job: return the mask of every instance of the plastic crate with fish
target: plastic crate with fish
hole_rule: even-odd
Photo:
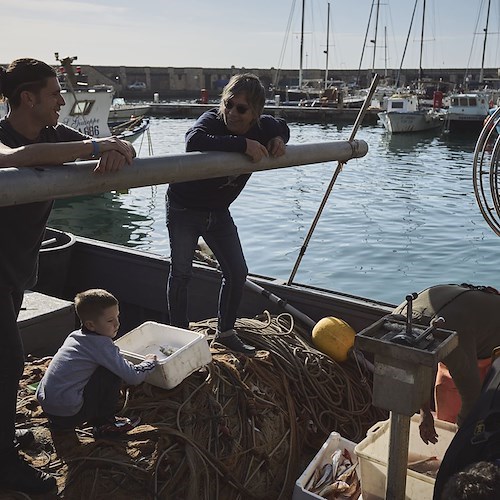
[[[342,498],[357,500],[360,495],[360,487],[357,470],[358,461],[354,451],[355,443],[345,439],[337,432],[332,432],[326,441],[295,484],[292,500],[299,500],[332,498],[336,495],[343,495]]]
[[[407,476],[406,481],[406,500],[432,500],[435,480],[440,465],[446,451],[457,430],[457,425],[435,419],[435,426],[439,441],[435,444],[426,444],[421,440],[419,432],[420,415],[414,415],[410,421],[410,427]],[[387,473],[388,455],[390,432],[390,419],[376,423],[368,430],[367,437],[354,447],[359,461],[361,486],[363,500],[383,500],[385,496],[385,488]]]
[[[212,361],[210,350],[206,337],[202,334],[184,329],[149,321],[130,331],[115,341],[125,358],[134,363],[140,363],[144,358],[146,354],[156,354],[158,363],[154,371],[146,377],[146,382],[165,389],[171,389],[179,384],[188,376]]]

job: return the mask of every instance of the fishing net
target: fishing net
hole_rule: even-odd
[[[388,418],[385,413],[371,405],[371,382],[357,364],[350,360],[340,365],[313,347],[307,334],[287,314],[274,317],[266,314],[259,318],[239,320],[235,326],[242,339],[258,348],[257,355],[251,359],[212,347],[213,362],[191,375],[175,388],[167,391],[146,383],[124,389],[121,414],[141,416],[141,424],[127,435],[118,439],[93,440],[90,427],[62,432],[51,432],[33,393],[34,385],[40,380],[51,358],[28,360],[21,385],[17,411],[18,426],[32,428],[37,438],[35,448],[23,452],[31,463],[58,477],[59,498],[76,499],[255,499],[290,499],[297,479],[333,429],[346,438],[356,442],[364,438],[367,429],[376,422]],[[209,341],[213,336],[216,319],[190,325],[192,330],[205,333]]]

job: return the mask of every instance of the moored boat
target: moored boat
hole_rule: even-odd
[[[485,120],[488,116],[489,110],[494,104],[494,92],[482,91],[477,92],[459,93],[450,94],[449,98],[450,102],[445,119],[445,128],[451,132],[462,132],[479,133],[483,126]]]
[[[120,97],[114,97],[110,109],[108,119],[108,123],[111,124],[121,123],[147,115],[151,108],[151,105],[146,103],[129,103]]]
[[[444,113],[439,110],[433,108],[429,109],[419,109],[418,102],[418,96],[415,94],[395,94],[387,100],[387,110],[379,113],[378,115],[385,128],[392,133],[403,133],[416,132],[438,128],[442,126],[444,118]]]
[[[140,412],[143,422],[127,439],[115,443],[97,442],[83,430],[61,436],[49,432],[44,417],[37,406],[29,419],[46,444],[43,457],[51,459],[67,498],[90,487],[97,495],[112,492],[113,498],[123,498],[127,493],[135,498],[233,498],[239,494],[256,498],[289,498],[295,481],[307,462],[334,427],[353,440],[361,439],[368,428],[384,414],[370,404],[369,376],[352,358],[340,365],[321,353],[310,342],[310,328],[292,313],[283,324],[277,317],[288,304],[315,321],[325,316],[337,315],[357,329],[372,323],[391,310],[391,305],[294,283],[286,285],[267,277],[251,275],[251,282],[285,301],[276,304],[253,287],[246,287],[236,326],[243,337],[247,335],[260,347],[255,359],[245,360],[216,348],[212,349],[214,360],[205,371],[194,373],[172,391],[143,387],[129,389],[126,406],[129,412]],[[75,236],[48,230],[40,259],[39,282],[35,293],[39,293],[39,313],[34,319],[32,303],[20,316],[21,331],[36,328],[35,340],[42,348],[50,342],[54,350],[68,333],[68,325],[57,325],[62,309],[71,316],[71,303],[76,292],[93,287],[107,288],[119,298],[123,333],[146,321],[168,322],[165,304],[164,288],[169,269],[169,258]],[[311,162],[324,145],[291,146],[286,158],[265,161],[259,166],[243,159],[235,166],[237,155],[226,153],[191,153],[174,157],[137,159],[129,168],[116,174],[116,179],[137,173],[144,182],[149,183],[148,166],[156,166],[159,174],[180,175],[189,176],[187,163],[198,176],[207,174],[208,163],[238,172],[248,168],[289,166],[290,161]],[[191,321],[210,326],[210,320],[215,314],[220,277],[219,272],[211,266],[195,262],[190,292]],[[96,180],[89,173],[93,165],[82,164],[36,169],[6,169],[2,173],[1,194],[9,189],[8,178],[29,176],[32,170],[42,179],[55,173],[61,188],[70,174],[77,191],[81,189],[80,172],[104,189],[113,176]],[[326,152],[332,161],[366,154],[367,146],[355,141],[344,141],[341,156]],[[22,387],[23,401],[34,401],[28,385],[36,384],[48,361],[35,361],[26,379],[30,383]],[[91,456],[90,479],[83,473],[73,480],[73,465],[81,456]],[[28,336],[23,334],[27,351],[33,354],[51,354],[36,352]],[[109,474],[122,476],[121,484],[109,486]],[[186,467],[185,457],[194,452],[194,468]],[[35,193],[25,184],[24,193],[52,197],[54,193]],[[106,471],[99,471],[107,459],[114,462]],[[42,457],[33,451],[31,456],[35,462]],[[286,322],[296,324],[295,330],[285,326]],[[234,458],[245,467],[235,468]],[[272,324],[277,330],[269,332],[265,329]],[[274,318],[266,320],[265,310]],[[25,199],[19,190],[17,200]],[[190,479],[179,482],[179,476]]]

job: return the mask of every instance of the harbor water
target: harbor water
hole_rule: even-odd
[[[500,287],[499,265],[500,241],[483,219],[475,200],[472,178],[472,159],[476,139],[437,131],[391,136],[379,125],[360,128],[356,137],[367,141],[369,148],[367,156],[347,162],[338,178],[293,281],[395,304],[401,302],[408,293],[439,283],[472,283]],[[239,231],[250,272],[287,281],[335,168],[336,162],[254,173],[231,210]],[[169,246],[165,220],[164,196],[167,186],[162,185],[57,201],[49,222],[49,226],[79,235],[133,247],[142,250],[168,256]],[[184,152],[184,134],[195,119],[151,118],[150,141],[155,155]],[[352,125],[290,123],[291,143],[295,144],[348,139]],[[147,135],[135,143],[141,157],[150,155]]]

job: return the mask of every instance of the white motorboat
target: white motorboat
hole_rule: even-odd
[[[151,109],[151,105],[146,103],[128,103],[120,97],[113,98],[109,113],[108,122],[110,124],[120,123],[147,115]]]
[[[384,126],[390,133],[405,133],[423,131],[438,128],[442,126],[444,119],[444,113],[437,109],[419,109],[418,96],[415,94],[395,94],[387,100],[387,110],[383,112],[377,113]]]
[[[483,91],[478,92],[458,93],[450,95],[450,102],[445,121],[446,123],[445,128],[451,132],[455,132],[459,131],[466,132],[479,132],[483,126],[485,120],[489,115],[489,109],[494,106],[495,98],[493,92]]]

